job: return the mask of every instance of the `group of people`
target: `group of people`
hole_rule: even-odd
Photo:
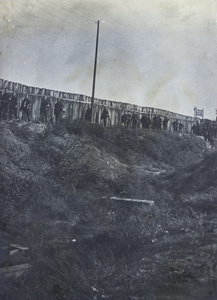
[[[42,122],[47,123],[48,121],[48,110],[52,105],[48,100],[46,96],[43,96],[41,102],[40,111],[40,115],[39,122]],[[62,101],[59,99],[57,99],[57,101],[54,106],[54,112],[55,122],[59,122],[58,121],[63,113],[65,113],[64,107]]]
[[[19,102],[15,92],[11,95],[8,91],[6,87],[1,97],[0,108],[0,120],[10,120],[14,119],[18,120],[19,118],[19,112],[21,112],[21,120],[25,120],[29,122],[31,121],[30,114],[31,116],[31,101],[28,94],[24,97],[22,101],[20,106],[19,107]],[[41,101],[40,110],[39,122],[42,122],[47,123],[48,121],[48,108],[51,107],[51,103],[49,101],[46,96],[43,96]],[[58,99],[54,106],[54,111],[55,121],[57,122],[59,119],[62,113],[64,113],[64,108],[62,103],[60,99]]]
[[[21,120],[26,120],[31,121],[30,117],[31,113],[31,101],[28,94],[24,97],[19,108],[19,102],[15,92],[11,95],[6,88],[2,94],[0,106],[0,120],[11,120],[12,118],[19,119],[19,110],[21,113]],[[142,127],[148,129],[149,129],[151,125],[153,129],[161,129],[162,125],[164,130],[167,130],[169,119],[166,117],[162,120],[160,116],[154,116],[151,122],[149,115],[143,114],[140,120],[138,115],[135,111],[133,112],[125,111],[121,118],[121,124],[124,124],[125,127],[129,127],[136,128],[140,126],[140,123],[142,123]],[[45,95],[43,96],[41,102],[40,109],[39,122],[48,123],[48,115],[49,107],[51,108],[52,104]],[[64,109],[62,101],[58,99],[54,106],[54,110],[53,111],[56,123],[59,119],[62,113],[64,113]],[[105,128],[108,125],[109,113],[105,105],[101,115],[101,120]],[[91,122],[92,116],[92,111],[89,104],[85,114],[85,120]],[[174,131],[182,131],[183,125],[176,120],[172,124]]]
[[[155,115],[151,120],[148,114],[142,114],[142,116],[139,120],[139,117],[135,111],[131,114],[128,110],[121,116],[121,124],[124,124],[125,127],[131,127],[133,128],[140,127],[140,123],[142,124],[142,128],[147,129],[151,129],[149,128],[160,130],[163,128],[163,130],[167,130],[168,128],[169,119],[166,115],[163,120],[159,115]],[[178,132],[182,133],[184,125],[176,119],[172,123],[172,127],[174,132]]]
[[[10,120],[14,119],[18,120],[20,115],[19,112],[21,112],[21,120],[26,120],[31,121],[30,117],[31,115],[31,101],[28,94],[24,97],[19,108],[19,102],[15,92],[14,91],[11,95],[6,88],[1,96],[0,107],[0,120]],[[125,111],[121,118],[121,123],[126,127],[130,127],[135,128],[140,127],[140,123],[142,124],[142,128],[147,129],[151,128],[161,130],[163,126],[163,130],[167,130],[168,128],[169,119],[166,115],[163,120],[160,115],[155,115],[151,121],[149,114],[145,114],[143,113],[141,119],[135,110],[131,113],[130,111]],[[49,119],[49,108],[53,109],[54,118],[57,123],[61,116],[65,112],[64,107],[62,101],[58,98],[53,108],[52,108],[52,104],[45,95],[43,96],[41,101],[40,108],[39,122],[47,123]],[[217,124],[205,119],[206,120],[197,121],[192,127],[192,134],[200,136],[204,136],[205,140],[211,142],[212,144],[213,138],[217,138]],[[177,119],[174,119],[171,124],[173,131],[183,133],[183,129],[184,125]],[[101,120],[105,128],[108,125],[109,113],[105,105],[101,115]],[[85,115],[86,121],[91,122],[92,118],[92,111],[89,105],[88,106]]]
[[[27,93],[22,102],[19,108],[19,102],[15,92],[12,93],[12,95],[10,94],[6,88],[5,88],[4,92],[2,95],[0,105],[0,120],[12,120],[13,118],[17,120],[19,119],[19,111],[23,113],[22,114],[21,120],[22,119],[26,118],[30,123],[30,111],[31,103]]]
[[[207,141],[212,145],[214,138],[217,138],[217,125],[209,120],[207,119],[203,119],[205,120],[197,121],[194,125],[193,123],[192,129],[192,133],[195,135],[199,136],[203,136],[205,140],[206,141]]]
[[[101,119],[105,128],[107,126],[107,124],[109,117],[109,113],[107,109],[106,108],[105,106],[104,108],[101,115]],[[85,114],[85,120],[89,122],[91,122],[92,116],[92,111],[90,107],[89,108],[89,104]]]
[[[142,127],[148,129],[149,129],[150,125],[151,125],[151,121],[148,115],[143,115],[140,120],[138,115],[134,110],[132,114],[128,111],[125,111],[123,115],[121,117],[121,125],[122,123],[125,127],[129,127],[136,128],[140,126],[140,122],[142,123]]]
[[[184,125],[180,122],[179,123],[177,119],[172,122],[172,127],[174,132],[179,132],[183,133],[183,129]]]
[[[17,112],[18,106],[18,100],[15,93],[14,93],[11,95],[9,94],[7,89],[5,89],[3,94],[2,94],[0,106],[0,119],[6,120],[9,119],[11,120],[14,116],[17,120],[18,116],[18,110]]]

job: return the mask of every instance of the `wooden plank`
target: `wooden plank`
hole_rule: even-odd
[[[141,199],[125,198],[114,197],[110,197],[111,200],[125,201],[132,202],[144,203],[145,204],[154,205],[154,201],[150,200]]]
[[[13,266],[3,267],[5,268],[0,268],[0,275],[2,275],[8,277],[15,277],[13,276],[17,277],[21,276],[24,272],[25,271],[31,267],[31,265],[30,265],[26,263],[26,264],[17,265]]]
[[[30,249],[28,247],[24,247],[20,245],[16,244],[10,244],[10,246],[24,251]]]
[[[18,250],[20,249],[14,249],[16,250],[11,250],[9,254],[10,254],[10,256],[15,254],[20,251]]]

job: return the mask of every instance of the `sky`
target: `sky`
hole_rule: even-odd
[[[0,0],[0,78],[28,85],[91,96],[92,92],[94,62],[97,26],[95,21],[100,20],[98,54],[95,94],[96,98],[132,103],[143,106],[160,108],[186,115],[193,116],[193,109],[195,105],[200,109],[204,108],[205,118],[216,119],[217,99],[217,0],[78,0]]]

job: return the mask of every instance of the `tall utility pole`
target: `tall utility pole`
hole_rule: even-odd
[[[91,107],[91,122],[93,122],[94,115],[93,108],[94,101],[95,87],[96,74],[97,62],[98,47],[99,31],[99,25],[100,21],[98,19],[97,24],[97,31],[96,40],[95,57],[94,65],[93,82],[92,90]]]

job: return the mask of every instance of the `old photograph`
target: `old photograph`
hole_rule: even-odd
[[[217,300],[217,175],[217,0],[29,0],[0,0],[0,299],[7,300]]]

